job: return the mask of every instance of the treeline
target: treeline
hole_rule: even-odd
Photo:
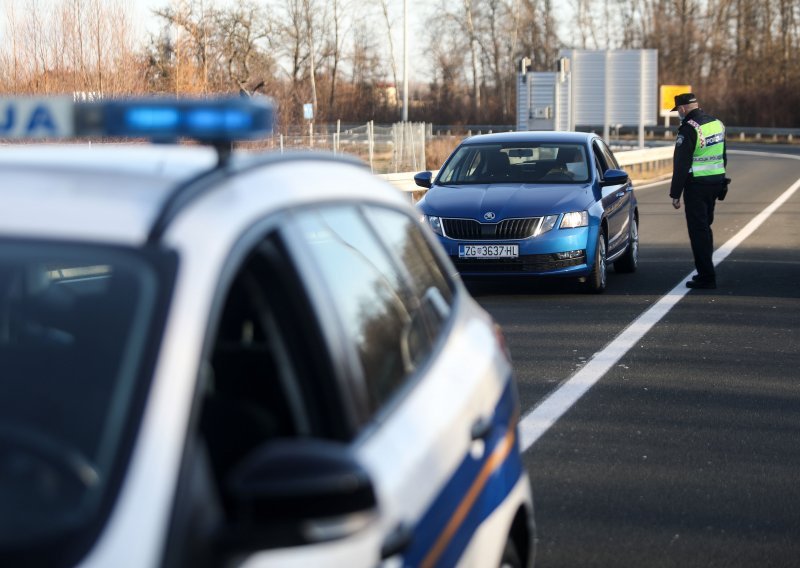
[[[159,31],[147,34],[138,30],[130,4],[119,0],[13,0],[5,3],[5,25],[0,47],[0,90],[5,94],[83,93],[86,97],[152,93],[190,95],[217,93],[265,93],[278,100],[281,125],[302,124],[302,104],[313,103],[316,122],[392,122],[399,119],[402,100],[402,0],[378,0],[369,4],[355,0],[245,0],[215,3],[211,0],[175,0],[150,15]],[[601,49],[656,48],[659,54],[659,83],[692,85],[704,106],[732,126],[800,127],[800,4],[797,0],[437,0],[423,7],[415,0],[408,0],[410,10],[427,12],[414,20],[424,27],[409,32],[425,54],[414,59],[408,119],[442,124],[511,124],[515,122],[515,76],[521,57],[530,57],[532,70],[553,70],[562,48]]]

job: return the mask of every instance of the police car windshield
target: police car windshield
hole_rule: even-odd
[[[66,245],[0,239],[0,462],[0,556],[26,544],[33,549],[52,538],[76,531],[96,520],[104,499],[109,498],[113,478],[127,450],[123,447],[135,416],[136,400],[142,399],[146,339],[152,334],[159,279],[152,265],[133,251],[89,245]]]
[[[466,144],[459,147],[444,167],[437,180],[438,184],[450,185],[467,184],[487,184],[508,183],[543,184],[586,183],[589,179],[585,147],[577,144],[543,143],[511,143],[507,144]]]

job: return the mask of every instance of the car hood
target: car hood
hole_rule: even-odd
[[[420,205],[425,214],[446,217],[456,217],[482,219],[485,213],[490,212],[495,213],[495,220],[518,217],[539,216],[587,209],[594,200],[591,184],[569,185],[560,184],[546,185],[517,184],[493,184],[442,186],[433,186],[425,195]]]

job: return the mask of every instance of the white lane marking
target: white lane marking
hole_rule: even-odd
[[[636,319],[602,350],[594,354],[585,366],[578,371],[520,420],[519,425],[521,449],[526,451],[565,413],[593,386],[657,323],[690,291],[685,285],[693,273],[689,273],[685,278],[650,308]],[[713,258],[715,266],[721,262],[740,244],[748,237],[800,188],[800,178],[795,183],[735,235],[715,251]]]

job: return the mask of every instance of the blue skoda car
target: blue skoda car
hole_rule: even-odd
[[[638,263],[638,208],[632,184],[627,173],[621,170],[612,152],[600,137],[591,133],[527,131],[473,136],[463,141],[446,161],[434,180],[430,171],[415,175],[415,184],[429,189],[418,204],[425,221],[437,235],[462,276],[553,276],[578,278],[591,293],[605,290],[607,264],[613,262],[616,272],[634,272]]]

